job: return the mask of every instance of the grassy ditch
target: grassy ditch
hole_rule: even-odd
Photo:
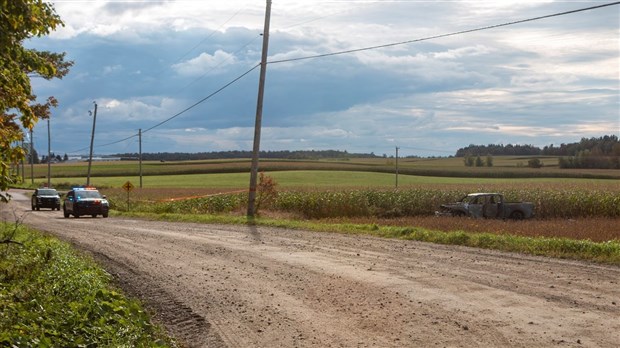
[[[176,343],[167,337],[162,329],[151,324],[150,318],[137,301],[128,299],[110,285],[111,277],[91,260],[78,255],[68,244],[24,227],[1,223],[0,231],[0,346],[21,347],[67,347],[71,346],[94,347],[174,347]]]
[[[219,214],[191,214],[163,213],[159,214],[139,212],[114,212],[118,215],[145,218],[156,220],[184,222],[228,224],[248,224],[261,226],[307,230],[313,231],[368,235],[385,238],[393,238],[407,240],[412,240],[449,245],[457,245],[551,257],[567,259],[581,260],[620,265],[620,240],[616,239],[603,242],[595,242],[585,239],[580,240],[560,237],[532,237],[504,234],[473,232],[459,230],[449,231],[442,231],[418,227],[394,226],[380,225],[376,223],[368,223],[364,224],[341,222],[330,222],[311,220],[298,220],[259,218],[249,219],[245,217]]]

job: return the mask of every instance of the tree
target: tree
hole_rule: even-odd
[[[476,167],[480,167],[484,166],[484,162],[481,158],[480,156],[477,156],[475,160],[475,165]]]
[[[470,155],[466,155],[464,158],[464,162],[465,166],[470,167],[472,167],[474,165],[474,161],[475,161],[474,157]]]
[[[493,165],[493,157],[491,155],[487,155],[486,160],[486,166],[488,167],[492,167]]]
[[[27,163],[30,164],[39,164],[40,162],[39,155],[37,151],[33,148],[32,154],[29,153],[29,149],[26,153],[27,155]]]
[[[73,62],[65,60],[65,53],[55,53],[24,48],[23,42],[29,38],[44,36],[63,24],[52,5],[40,0],[0,0],[0,163],[0,191],[6,191],[15,178],[10,169],[10,165],[19,163],[26,153],[19,144],[24,138],[24,129],[31,130],[39,119],[49,118],[51,108],[56,106],[58,101],[53,97],[49,97],[46,102],[41,104],[36,102],[36,97],[32,90],[30,80],[33,76],[46,79],[61,78],[67,74]],[[0,200],[7,201],[9,197],[0,193]]]

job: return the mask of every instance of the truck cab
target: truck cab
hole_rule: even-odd
[[[441,205],[440,210],[436,212],[436,216],[467,216],[477,218],[508,218],[518,220],[533,217],[534,204],[527,202],[506,202],[504,196],[498,193],[470,193],[464,197],[458,202]]]

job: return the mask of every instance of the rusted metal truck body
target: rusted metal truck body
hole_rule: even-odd
[[[437,216],[466,216],[476,218],[484,218],[513,219],[518,220],[532,218],[534,215],[534,204],[529,202],[506,202],[503,195],[498,193],[471,193],[462,198],[459,202],[441,205],[440,210],[435,212]]]

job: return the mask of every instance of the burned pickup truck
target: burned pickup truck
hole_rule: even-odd
[[[503,195],[498,193],[471,193],[464,197],[458,202],[441,205],[440,210],[435,213],[438,216],[465,216],[477,218],[497,218],[504,219],[508,218],[517,220],[531,218],[534,214],[534,204],[529,202],[506,202]]]

